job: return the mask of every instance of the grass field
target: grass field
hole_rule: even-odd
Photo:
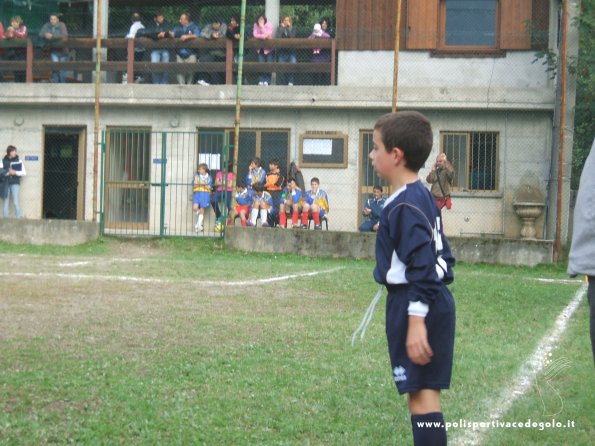
[[[107,239],[76,248],[0,246],[2,289],[0,296],[0,445],[76,444],[163,445],[411,445],[410,424],[405,402],[395,391],[386,349],[382,299],[363,342],[351,347],[350,339],[377,287],[371,277],[373,262],[229,252],[216,239],[130,240]],[[450,423],[487,421],[512,387],[523,365],[583,284],[568,279],[562,266],[520,268],[460,264],[455,269],[456,279],[451,288],[457,303],[457,334],[452,388],[443,397],[444,418]],[[588,335],[588,306],[584,298],[548,360],[552,363],[501,415],[500,422],[572,420],[575,428],[490,428],[475,438],[470,427],[450,427],[450,444],[526,445],[589,445],[595,437],[593,392],[595,377]]]

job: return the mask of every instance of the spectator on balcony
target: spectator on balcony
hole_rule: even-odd
[[[273,27],[264,14],[259,16],[253,27],[253,38],[261,40],[267,40],[272,38],[273,34]],[[257,53],[259,62],[273,62],[273,52],[271,48],[258,48]],[[259,85],[263,85],[268,86],[271,82],[271,72],[267,73],[260,73],[259,78]]]
[[[276,34],[276,38],[296,38],[296,31],[292,23],[292,18],[287,15],[282,20]],[[285,49],[283,48],[278,50],[278,62],[283,63],[290,63],[294,64],[297,63],[297,57],[294,49]],[[294,84],[294,73],[289,72],[281,74],[281,83],[291,86]]]
[[[202,29],[201,36],[207,40],[215,41],[218,40],[223,40],[226,34],[227,25],[217,18],[216,18],[211,21],[211,23]],[[204,50],[204,54],[200,56],[202,62],[224,62],[226,58],[225,47]],[[202,78],[197,81],[198,85],[220,84],[224,83],[224,78],[221,72],[205,73]]]
[[[144,35],[154,40],[161,40],[171,38],[173,38],[173,34],[171,26],[161,11],[157,11],[154,16],[153,23],[146,28]],[[153,49],[151,52],[151,63],[168,63],[170,60],[170,51],[167,49]],[[166,70],[162,72],[152,72],[152,80],[153,84],[168,84],[168,74]]]
[[[131,25],[128,33],[126,36],[127,39],[135,39],[136,37],[140,37],[144,35],[145,26],[142,24],[141,19],[140,13],[134,12],[131,17]],[[138,62],[142,61],[145,53],[145,49],[135,44],[134,51],[134,61]],[[135,83],[139,83],[143,80],[141,76],[135,73]]]
[[[320,22],[321,27],[322,31],[326,32],[330,37],[334,39],[335,37],[335,31],[332,27],[330,19],[327,17],[323,17]]]
[[[186,12],[180,15],[179,24],[173,29],[174,37],[184,42],[186,41],[195,39],[201,35],[200,27],[191,21],[190,13]],[[197,50],[190,48],[178,48],[176,51],[177,55],[176,57],[178,63],[185,63],[196,64],[198,61]],[[189,73],[181,73],[177,74],[177,80],[179,84],[192,84],[194,79],[194,71],[190,71]]]
[[[325,52],[320,48],[314,48],[312,51],[312,57],[311,61],[315,63],[330,63],[331,60],[329,52]],[[330,35],[322,29],[320,23],[316,23],[313,28],[313,32],[311,34],[308,38],[311,39],[330,39]],[[313,73],[313,85],[328,85],[330,82],[328,74],[324,73]]]
[[[227,39],[232,40],[233,44],[234,59],[234,63],[238,62],[237,57],[238,59],[238,47],[241,36],[241,31],[240,20],[239,15],[235,14],[231,16],[229,25],[227,26],[226,35]]]
[[[50,57],[53,62],[67,62],[69,59],[69,49],[61,45],[68,39],[68,33],[66,25],[60,21],[58,13],[52,13],[49,18],[49,20],[40,30],[39,36],[44,44],[51,47]],[[51,83],[65,83],[65,70],[52,71]]]
[[[2,23],[0,20],[0,41],[4,40],[4,28]],[[0,61],[4,59],[4,51],[1,47],[0,50]],[[4,73],[0,72],[0,82],[3,82],[3,74]]]
[[[11,20],[11,26],[7,28],[4,36],[6,40],[13,40],[15,44],[20,40],[22,47],[16,48],[10,48],[5,57],[7,60],[20,61],[26,60],[26,42],[28,38],[28,33],[27,28],[23,22],[22,18],[19,16],[14,16]],[[25,82],[25,70],[14,71],[15,82]]]

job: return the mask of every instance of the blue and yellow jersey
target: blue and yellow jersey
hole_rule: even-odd
[[[253,195],[252,190],[245,188],[242,192],[238,193],[235,195],[235,199],[237,204],[242,206],[245,205],[251,205],[253,200]]]
[[[266,172],[262,167],[258,167],[258,168],[253,170],[249,170],[249,171],[246,177],[246,185],[250,188],[257,184],[265,184],[266,176]]]
[[[261,196],[260,196],[255,193],[253,195],[253,199],[252,201],[253,205],[256,203],[261,203],[263,202],[267,204],[271,209],[273,206],[273,200],[271,194],[266,191],[264,191]]]
[[[208,173],[203,175],[197,172],[194,176],[193,185],[193,192],[211,192],[213,182],[211,177]]]
[[[301,189],[296,186],[291,192],[286,186],[282,192],[282,197],[284,197],[284,204],[291,205],[295,203],[299,205],[299,206],[303,206],[305,200]]]
[[[311,190],[306,193],[305,200],[309,205],[315,204],[325,211],[325,213],[329,213],[329,204],[327,195],[325,191],[319,189],[315,195]]]

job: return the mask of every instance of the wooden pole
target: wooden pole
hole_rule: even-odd
[[[244,48],[245,34],[245,30],[246,0],[242,0],[241,5],[240,34],[240,38],[238,56],[238,67],[236,93],[236,103],[234,129],[234,146],[232,194],[237,183],[238,168],[239,146],[240,121],[241,115],[241,91],[243,75]]]
[[[102,0],[97,0],[96,7],[97,21],[96,28],[97,32],[96,39],[96,47],[95,86],[95,107],[94,130],[94,146],[93,169],[93,193],[92,197],[93,209],[93,222],[97,222],[97,217],[98,209],[97,205],[98,201],[98,176],[99,154],[100,108],[100,91],[101,69],[101,34],[102,6],[101,4]]]
[[[393,84],[392,107],[392,112],[397,112],[398,81],[399,54],[400,46],[401,24],[401,0],[397,0],[396,5],[397,10],[396,11],[395,36],[394,63]]]

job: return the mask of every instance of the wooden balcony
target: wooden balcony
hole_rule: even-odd
[[[99,66],[102,73],[114,72],[127,74],[128,83],[133,83],[136,73],[165,72],[172,74],[193,72],[218,73],[224,74],[226,84],[233,84],[233,74],[237,72],[237,63],[234,63],[234,43],[227,39],[214,41],[198,38],[184,42],[177,39],[164,39],[157,41],[146,38],[133,39],[111,38],[101,40],[101,46],[107,56],[102,58]],[[96,40],[92,38],[73,38],[63,43],[42,47],[35,45],[32,40],[0,40],[0,51],[4,50],[5,54],[0,59],[0,72],[6,74],[16,71],[25,71],[27,83],[49,79],[51,71],[63,70],[79,74],[90,83],[97,64],[94,55]],[[245,60],[243,66],[243,73],[275,72],[280,73],[320,73],[329,75],[330,85],[336,85],[336,48],[334,39],[318,39],[296,38],[294,39],[271,39],[266,41],[251,39],[245,41]],[[174,56],[169,63],[153,63],[145,60],[134,62],[135,48],[142,48],[149,52],[154,49],[167,49],[174,53],[176,49],[185,48],[194,49],[200,52],[219,49],[225,53],[225,60],[214,62],[199,62],[195,64],[176,63]],[[252,60],[258,48],[291,49],[303,54],[311,54],[312,49],[319,48],[330,52],[330,62],[316,63],[298,59],[298,63],[260,62]],[[52,62],[48,55],[54,50],[67,47],[73,56],[71,61],[64,62]],[[12,49],[25,50],[25,60],[5,60],[6,52]],[[81,82],[73,77],[72,82]]]

